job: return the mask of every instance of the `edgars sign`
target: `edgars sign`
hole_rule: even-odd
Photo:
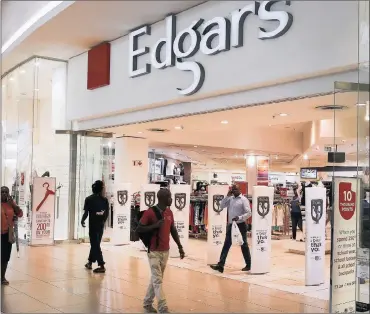
[[[285,11],[271,11],[273,5],[281,0],[276,1],[264,1],[260,3],[256,1],[232,12],[230,18],[222,17],[216,17],[207,21],[200,19],[196,20],[183,30],[177,33],[176,24],[176,15],[170,15],[165,19],[166,27],[166,37],[160,39],[150,48],[146,46],[140,46],[139,41],[139,37],[146,35],[151,35],[151,25],[142,26],[129,34],[129,76],[133,78],[150,73],[152,67],[159,69],[163,69],[174,66],[181,71],[191,71],[193,74],[193,80],[189,86],[185,88],[177,88],[181,95],[191,95],[195,93],[202,87],[205,77],[205,70],[202,64],[196,61],[187,60],[187,58],[193,57],[199,50],[206,55],[215,55],[221,52],[236,48],[243,47],[244,25],[246,19],[248,15],[253,14],[258,16],[260,20],[267,21],[278,21],[279,25],[275,29],[268,31],[261,26],[258,35],[259,40],[264,40],[277,38],[285,34],[290,28],[293,22],[293,16],[289,13]],[[139,68],[138,63],[139,57],[150,53],[150,62]],[[286,5],[290,6],[291,1],[284,1]],[[184,44],[185,40],[191,43],[185,46]],[[166,50],[162,55],[162,49]]]

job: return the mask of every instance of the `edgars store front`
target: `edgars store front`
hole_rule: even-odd
[[[225,1],[205,3],[178,14],[171,15],[152,25],[139,25],[126,36],[98,46],[70,60],[68,66],[67,120],[73,121],[75,131],[90,131],[83,160],[89,165],[110,155],[111,167],[104,167],[102,162],[90,179],[109,178],[108,189],[113,205],[113,227],[109,249],[126,250],[139,257],[146,257],[140,246],[114,246],[132,242],[129,225],[132,204],[143,209],[155,201],[153,195],[161,185],[168,185],[174,195],[174,215],[189,258],[183,262],[171,258],[172,264],[214,274],[207,264],[217,263],[225,236],[226,211],[219,211],[217,200],[226,193],[232,181],[241,181],[245,189],[243,193],[251,197],[252,213],[251,229],[248,233],[252,256],[252,273],[242,273],[243,262],[239,248],[232,248],[225,273],[218,275],[323,299],[323,305],[332,295],[330,312],[355,311],[356,305],[365,311],[368,304],[368,251],[367,244],[354,235],[367,231],[369,175],[369,130],[368,3],[355,1],[321,2],[297,1]],[[290,221],[283,222],[283,235],[276,241],[277,223],[273,222],[276,204],[283,208],[290,200],[295,184],[300,191],[304,188],[305,218],[301,241],[291,241]],[[203,221],[206,242],[190,239],[193,202],[202,199],[208,206]],[[276,195],[270,172],[286,175],[281,186],[287,193]],[[239,174],[238,180],[216,180],[219,172]],[[267,198],[268,211],[259,217],[258,199]],[[199,174],[202,168],[214,175],[207,180]],[[299,174],[289,185],[286,179],[287,173]],[[159,160],[170,160],[175,166],[170,167]],[[326,188],[326,182],[330,183],[329,193]]]

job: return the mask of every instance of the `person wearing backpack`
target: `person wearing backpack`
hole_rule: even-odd
[[[143,306],[146,313],[157,313],[157,310],[152,306],[155,296],[158,302],[158,311],[161,313],[169,313],[168,308],[162,285],[164,272],[169,257],[170,241],[170,234],[178,247],[181,259],[183,259],[185,254],[180,241],[176,227],[175,227],[173,214],[169,207],[171,206],[172,202],[171,192],[167,189],[163,188],[157,192],[158,204],[144,211],[138,225],[137,230],[140,238],[148,249],[148,258],[151,271],[151,280],[145,297]]]
[[[89,196],[85,199],[84,209],[84,213],[82,217],[81,224],[85,228],[85,221],[89,215],[89,235],[91,248],[90,249],[90,253],[88,259],[88,263],[84,265],[86,269],[91,270],[93,263],[97,262],[99,267],[93,270],[94,273],[105,273],[106,270],[101,248],[100,246],[104,230],[104,225],[108,217],[109,209],[109,203],[106,197],[103,196],[104,184],[102,181],[98,180],[92,185],[92,190],[93,194]]]

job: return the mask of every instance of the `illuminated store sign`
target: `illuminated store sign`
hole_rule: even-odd
[[[183,89],[178,87],[179,94],[184,95],[191,95],[195,93],[202,87],[205,77],[205,70],[202,64],[196,61],[191,61],[186,59],[193,57],[199,50],[206,55],[215,55],[221,52],[236,48],[243,47],[244,27],[245,21],[248,15],[253,14],[258,16],[260,20],[267,21],[277,21],[278,25],[275,29],[268,31],[261,27],[258,34],[259,39],[264,40],[277,38],[285,34],[291,27],[293,20],[293,16],[289,13],[285,11],[272,11],[272,6],[278,1],[264,1],[260,3],[256,1],[232,12],[230,18],[222,17],[216,17],[207,21],[200,19],[194,21],[188,27],[177,33],[176,26],[176,15],[170,15],[165,19],[166,27],[166,37],[160,39],[150,48],[146,46],[140,46],[139,41],[139,37],[146,35],[151,35],[151,25],[145,25],[133,31],[129,34],[129,76],[132,78],[151,73],[151,67],[158,69],[163,69],[174,66],[181,71],[191,71],[193,74],[193,81],[189,86]],[[150,53],[150,62],[142,66],[138,64],[139,57]],[[290,5],[292,1],[284,1],[286,5]]]

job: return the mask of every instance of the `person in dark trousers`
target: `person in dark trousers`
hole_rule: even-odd
[[[170,234],[178,247],[181,260],[185,255],[175,224],[173,214],[170,208],[172,202],[171,191],[165,188],[161,188],[157,193],[158,203],[155,207],[159,210],[162,220],[158,220],[152,207],[144,212],[137,229],[138,232],[151,232],[155,231],[151,239],[149,246],[148,259],[151,272],[151,277],[145,298],[144,299],[143,306],[146,313],[157,313],[157,311],[153,305],[154,298],[156,297],[158,302],[158,311],[161,313],[169,313],[166,300],[163,290],[163,277],[169,255],[170,243]]]
[[[291,213],[292,233],[292,239],[296,241],[297,225],[303,234],[302,217],[302,215],[300,205],[300,200],[298,195],[297,190],[294,190],[294,195],[292,199],[290,204],[291,208]],[[299,241],[303,241],[302,239]]]
[[[9,193],[9,188],[3,185],[1,188],[1,285],[9,285],[9,283],[6,279],[5,276],[9,260],[10,260],[11,253],[13,242],[11,238],[14,240],[15,235],[14,232],[14,219],[17,217],[22,217],[23,213],[21,209],[16,204],[12,199]]]
[[[85,228],[85,221],[89,215],[89,231],[90,245],[91,245],[88,263],[84,266],[91,271],[93,263],[97,262],[99,267],[94,269],[94,273],[105,273],[105,261],[104,263],[101,247],[101,242],[104,230],[104,225],[108,217],[109,209],[109,203],[106,197],[103,196],[104,184],[102,181],[98,180],[92,185],[92,190],[93,194],[89,196],[85,199],[84,209],[84,213],[81,221],[81,225]]]
[[[231,234],[232,230],[232,223],[236,221],[244,241],[243,245],[241,246],[241,250],[243,255],[246,266],[241,271],[250,271],[251,267],[251,256],[247,241],[247,229],[246,220],[251,216],[251,212],[249,200],[241,194],[239,186],[236,184],[234,184],[229,192],[226,197],[222,200],[220,205],[222,209],[227,207],[228,211],[228,221],[225,241],[222,250],[219,262],[215,265],[209,265],[212,269],[223,273],[228,253],[232,244],[232,238]]]

